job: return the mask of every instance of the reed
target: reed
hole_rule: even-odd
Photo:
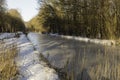
[[[75,54],[72,60],[73,61],[68,61],[65,67],[64,68],[67,74],[66,79],[64,80],[120,80],[120,65],[119,60],[120,62],[120,56],[119,52],[115,53],[107,53],[110,52],[107,48],[105,48],[103,53],[101,53],[98,49],[97,53],[95,53],[93,57],[89,58],[88,56],[93,54],[89,53],[90,54],[86,53],[86,49],[85,47],[82,53],[79,53],[81,52]],[[69,69],[68,69],[71,65],[72,67]]]
[[[6,47],[5,43],[0,43],[0,80],[13,80],[15,77],[18,71],[18,70],[15,63],[15,58],[17,54],[17,50],[16,46],[12,44],[13,45],[7,45]]]

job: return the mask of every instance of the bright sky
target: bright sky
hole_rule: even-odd
[[[13,8],[18,10],[21,14],[23,19],[25,20],[23,21],[28,21],[34,17],[38,12],[37,8],[38,10],[38,7],[37,0],[7,0],[8,9],[9,9]]]

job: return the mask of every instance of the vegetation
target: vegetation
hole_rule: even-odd
[[[7,16],[8,16],[6,20],[7,20],[8,25],[9,28],[7,28],[9,32],[12,32],[21,31],[25,32],[25,25],[20,14],[17,10],[13,9],[12,9],[8,11]],[[6,28],[7,26],[7,25],[5,26]]]
[[[10,48],[8,49],[6,48],[4,43],[0,43],[0,80],[11,80],[16,77],[17,72],[18,74],[18,69],[17,68],[14,60],[17,54],[17,50],[15,45],[11,44],[13,45],[10,45],[6,46]]]
[[[35,16],[35,17],[30,20],[31,21],[26,22],[27,30],[29,31],[31,31],[34,32],[32,31],[37,32],[45,32],[47,30],[43,27],[42,27],[40,22],[39,21],[39,16]]]
[[[119,28],[120,22],[120,0],[74,0],[38,0],[39,5],[40,3],[39,16],[39,20],[42,26],[46,28],[47,28],[48,32],[51,33],[57,33],[65,35],[70,35],[86,37],[92,38],[107,39],[116,39],[120,37],[120,26]],[[80,52],[75,49],[75,51],[76,53],[74,57],[70,62],[68,60],[68,63],[63,70],[64,71],[66,72],[65,76],[66,78],[62,80],[120,80],[120,69],[119,58],[120,56],[118,51],[118,54],[112,53],[112,51],[109,53],[105,51],[106,52],[101,52],[95,53],[93,54],[89,52],[88,54],[84,53],[90,50],[86,50],[82,49],[85,51]],[[94,58],[95,63],[91,63]],[[91,59],[87,57],[90,56],[92,55]],[[77,49],[80,50],[81,48]]]
[[[100,55],[97,57],[96,58],[97,61],[97,58],[101,58],[101,56],[103,60],[100,61],[102,62],[100,62],[94,66],[90,67],[89,72],[91,79],[92,80],[119,80],[120,78],[120,68],[119,59],[116,59],[116,58],[115,54],[106,54],[103,56],[104,55]],[[120,55],[116,56],[119,57]]]
[[[67,35],[73,35],[87,37],[93,38],[110,39],[115,39],[119,37],[120,35],[120,26],[119,28],[120,22],[119,23],[120,17],[120,1],[118,0],[82,0],[38,0],[38,2],[41,6],[40,5],[39,19],[42,25],[43,26],[48,28],[48,32],[57,33]]]
[[[13,9],[12,9],[8,11],[6,8],[6,1],[4,0],[0,0],[0,32],[12,32],[23,31],[24,33],[25,29],[25,26],[20,14],[17,10]]]
[[[3,25],[3,19],[5,11],[5,0],[0,0],[0,31],[2,31]]]
[[[88,53],[85,47],[83,47],[84,52],[82,53],[76,53],[70,62],[68,59],[67,65],[61,70],[63,71],[62,74],[64,71],[65,77],[62,79],[60,80],[120,80],[120,66],[119,62],[120,58],[119,59],[120,55],[119,53],[115,54],[112,51],[113,50],[109,50],[112,52],[111,53],[107,53],[109,49],[105,48],[105,52],[101,53],[99,49],[98,52],[99,53],[94,53],[93,55]],[[91,59],[90,56],[87,55],[92,55]]]

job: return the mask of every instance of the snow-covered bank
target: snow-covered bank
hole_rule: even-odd
[[[116,45],[116,42],[113,40],[107,40],[93,39],[81,37],[71,36],[60,35],[50,34],[52,36],[58,36],[62,38],[71,39],[77,40],[80,41],[93,43],[98,44],[105,45],[109,46]]]
[[[14,38],[15,37],[15,33],[0,33],[0,40],[3,39]]]
[[[16,37],[15,39],[15,33],[0,33],[0,53],[5,52],[9,49],[13,49],[11,48],[16,47],[17,39]]]
[[[19,67],[20,74],[23,76],[19,79],[22,80],[59,80],[58,76],[54,69],[49,68],[47,64],[43,61],[42,60],[40,56],[39,58],[39,53],[37,50],[36,52],[32,44],[27,38],[25,35],[21,35],[17,42],[18,44],[19,51],[18,56],[16,59],[17,66]]]

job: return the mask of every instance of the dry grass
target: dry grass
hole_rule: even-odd
[[[113,54],[107,54],[107,53],[104,55],[99,55],[95,58],[97,59],[101,57],[102,59],[100,62],[95,65],[90,67],[89,72],[89,74],[91,78],[91,80],[120,80],[120,67],[119,58],[120,56],[117,56]]]
[[[16,76],[17,72],[17,68],[14,60],[16,55],[17,55],[16,52],[17,54],[17,50],[15,46],[16,45],[11,45],[13,46],[9,45],[7,47],[9,46],[11,48],[6,48],[4,44],[5,43],[0,43],[0,80],[11,80]]]
[[[98,54],[97,52],[93,57],[89,58],[88,59],[88,54],[84,53],[87,51],[85,49],[83,53],[82,51],[83,54],[81,56],[81,53],[78,54],[74,56],[74,59],[73,57],[72,62],[68,63],[65,67],[67,67],[66,70],[67,75],[65,80],[120,80],[120,55],[118,51],[117,55],[115,52],[115,54],[111,52],[111,53],[106,52],[109,50],[105,49],[104,53],[100,53],[98,50]],[[68,68],[68,67],[72,66],[71,65],[73,66],[69,69]],[[93,62],[90,61],[93,60]]]

